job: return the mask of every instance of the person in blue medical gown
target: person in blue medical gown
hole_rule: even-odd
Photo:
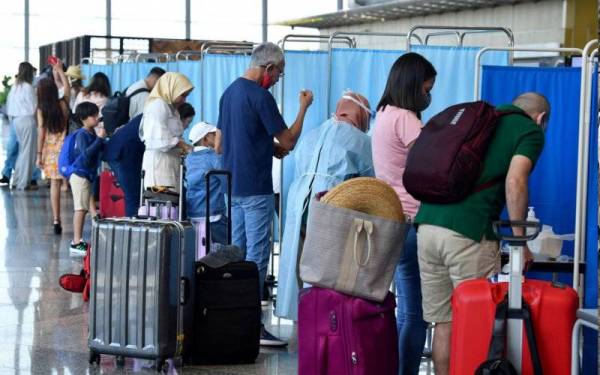
[[[371,116],[371,110],[368,100],[358,93],[346,92],[338,102],[335,114],[320,126],[303,136],[294,152],[295,164],[295,177],[289,189],[279,269],[277,304],[275,314],[283,318],[297,320],[298,302],[298,293],[302,284],[299,278],[298,265],[302,249],[310,200],[317,194],[328,190],[348,179],[359,177],[374,177],[371,149],[371,140],[367,133]]]

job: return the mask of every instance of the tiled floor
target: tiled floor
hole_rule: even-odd
[[[113,357],[103,356],[100,367],[88,367],[87,332],[87,304],[82,301],[81,295],[69,293],[61,289],[58,284],[59,275],[66,273],[78,273],[81,268],[81,259],[69,257],[68,246],[72,234],[70,193],[63,193],[62,198],[64,232],[62,236],[52,235],[49,195],[49,189],[44,187],[34,192],[15,191],[4,187],[0,189],[0,252],[0,272],[0,374],[32,374],[143,373],[156,373],[150,368],[151,362],[140,360],[127,360],[124,369],[116,368]],[[170,368],[171,373],[224,375],[251,374],[295,374],[297,370],[296,334],[293,322],[270,318],[270,331],[288,340],[290,344],[286,350],[262,350],[255,365],[245,366]],[[422,374],[426,373],[427,364],[424,364]]]

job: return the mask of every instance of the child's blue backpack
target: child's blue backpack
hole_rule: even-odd
[[[79,130],[67,135],[64,140],[58,159],[58,169],[61,175],[68,179],[74,171],[74,163],[76,159],[75,150],[76,138]]]

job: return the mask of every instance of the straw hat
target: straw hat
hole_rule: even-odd
[[[65,73],[65,75],[73,81],[81,80],[81,81],[85,80],[86,77],[82,74],[81,69],[79,65],[70,65]]]
[[[374,178],[354,178],[338,185],[329,191],[321,200],[321,202],[338,207],[349,209],[384,218],[390,220],[401,222],[405,222],[402,205],[394,189],[386,183],[381,180]]]

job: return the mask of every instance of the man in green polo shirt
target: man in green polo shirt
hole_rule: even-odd
[[[491,276],[500,271],[500,253],[497,239],[492,230],[492,221],[497,220],[506,203],[510,220],[525,220],[528,203],[528,178],[544,146],[544,130],[550,114],[550,107],[546,97],[536,93],[524,93],[516,98],[511,105],[500,106],[498,110],[522,110],[529,116],[509,115],[501,118],[484,160],[483,170],[475,186],[479,186],[505,176],[504,183],[500,182],[487,189],[472,194],[461,202],[452,204],[422,204],[415,220],[418,225],[418,253],[422,288],[424,317],[426,321],[435,323],[435,336],[433,344],[433,359],[437,375],[449,373],[450,338],[452,317],[450,299],[454,288],[462,281]],[[531,253],[525,248],[526,258],[531,259]]]

